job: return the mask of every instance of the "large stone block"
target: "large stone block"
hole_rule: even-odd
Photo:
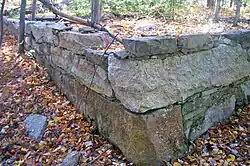
[[[25,34],[30,36],[31,34],[31,30],[32,32],[31,27],[38,22],[34,21],[25,21]]]
[[[183,130],[182,118],[180,105],[168,106],[170,107],[157,110],[151,114],[142,115],[130,113],[122,106],[118,102],[107,99],[91,90],[88,95],[87,101],[84,100],[88,88],[82,84],[71,76],[63,73],[60,78],[56,80],[57,84],[60,85],[61,89],[65,94],[69,95],[71,100],[79,109],[81,111],[90,118],[97,122],[99,132],[113,143],[119,147],[128,160],[132,160],[137,165],[143,166],[154,165],[154,166],[160,164],[162,160],[167,160],[173,157],[181,156],[186,150],[185,138]]]
[[[175,37],[167,36],[164,36],[160,37],[153,37],[133,38],[123,38],[123,43],[126,50],[132,54],[135,58],[139,58],[145,56],[159,55],[166,54],[171,54],[177,52],[177,39],[176,41]]]
[[[63,48],[57,47],[53,48],[52,49],[52,61],[53,65],[57,65],[56,66],[61,68],[67,72],[70,73],[78,78],[84,85],[89,87],[98,93],[99,93],[106,96],[111,97],[113,96],[112,88],[108,80],[107,75],[107,70],[106,70],[90,61],[89,59],[82,55],[78,55],[73,53],[70,51]]]
[[[52,44],[56,46],[57,46],[59,42],[58,40],[58,36],[55,34],[59,31],[63,29],[62,26],[65,29],[68,27],[63,24],[64,23],[50,23],[42,22],[38,22],[34,24],[29,25],[31,26],[30,27],[32,34],[34,38],[37,43],[43,43],[43,42]]]
[[[79,54],[83,54],[85,51],[85,49],[95,49],[106,46],[110,42],[110,38],[107,33],[102,32],[85,34],[78,32],[70,31],[66,31],[68,32],[63,32],[59,33],[59,40],[60,38],[59,46],[67,49],[75,53]]]
[[[164,60],[156,59],[137,61],[132,61],[127,59],[123,60],[119,60],[113,56],[109,56],[109,65],[108,72],[110,81],[116,97],[119,99],[124,106],[134,112],[142,113],[150,110],[164,107],[177,102],[183,102],[188,97],[203,90],[218,86],[226,86],[242,78],[250,75],[250,71],[248,57],[248,53],[240,47],[232,47],[220,44],[218,47],[212,49],[187,55],[168,57]]]
[[[229,88],[222,88],[222,89],[210,94],[202,93],[193,96],[188,99],[187,102],[182,105],[182,110],[184,125],[184,127],[186,138],[192,140],[192,141],[196,139],[208,130],[209,128],[226,119],[233,113],[236,105],[236,98],[241,97],[243,96],[236,91],[239,89]]]

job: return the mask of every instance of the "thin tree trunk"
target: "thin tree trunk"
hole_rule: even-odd
[[[241,0],[237,0],[236,3],[236,11],[234,20],[233,25],[233,26],[237,26],[238,24],[238,22],[240,18],[240,10],[242,1]]]
[[[100,23],[101,19],[102,9],[102,0],[91,0],[91,21],[96,23]]]
[[[25,16],[26,4],[26,0],[21,0],[20,18],[19,27],[19,42],[18,40],[19,44],[18,51],[19,54],[23,54],[24,52],[24,41],[25,25]]]
[[[218,22],[219,18],[220,9],[221,7],[220,8],[221,2],[221,0],[217,0],[216,3],[215,13],[215,17],[214,18],[215,22]]]
[[[58,15],[64,18],[66,18],[74,22],[84,25],[97,29],[101,31],[105,31],[106,32],[113,38],[114,38],[121,43],[123,43],[121,38],[118,37],[111,33],[105,28],[99,24],[97,24],[94,22],[83,19],[79,17],[73,16],[71,16],[67,14],[62,12],[57,9],[47,0],[38,0],[42,3],[53,12],[53,13]]]
[[[2,47],[3,33],[3,14],[4,10],[5,0],[2,0],[1,10],[0,23],[0,49]]]
[[[234,0],[230,0],[230,9],[233,5]]]
[[[31,20],[35,20],[36,4],[37,0],[33,0],[32,3],[32,7]]]

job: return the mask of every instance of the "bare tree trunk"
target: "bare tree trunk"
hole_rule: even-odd
[[[215,17],[214,18],[215,22],[218,22],[219,18],[219,16],[221,5],[220,7],[221,3],[221,0],[217,0],[216,3],[215,13]]]
[[[233,2],[236,0],[230,0],[230,9],[233,5]]]
[[[207,7],[210,8],[214,8],[215,4],[215,0],[207,0]]]
[[[19,42],[18,40],[19,44],[18,51],[19,54],[23,54],[24,52],[24,41],[25,25],[25,16],[26,4],[26,0],[21,0],[20,18],[19,27]]]
[[[240,18],[240,10],[242,2],[242,0],[237,0],[236,3],[236,12],[233,24],[233,26],[237,26],[238,22]]]
[[[2,47],[3,33],[3,16],[4,10],[5,0],[2,0],[1,10],[0,23],[0,49]]]
[[[36,4],[37,0],[33,0],[32,3],[32,7],[31,20],[35,20]]]
[[[101,19],[102,11],[102,0],[91,0],[91,21],[96,23],[100,23]]]

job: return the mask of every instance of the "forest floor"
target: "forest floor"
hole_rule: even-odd
[[[75,150],[80,151],[81,156],[79,161],[83,165],[89,165],[94,160],[94,165],[98,166],[109,165],[119,165],[121,166],[130,165],[121,154],[118,150],[113,147],[108,141],[97,135],[93,134],[94,127],[89,124],[86,120],[66,98],[66,97],[60,94],[57,88],[51,80],[50,82],[47,70],[43,68],[30,57],[26,56],[21,57],[17,56],[17,41],[12,35],[4,35],[3,47],[0,51],[0,165],[49,165],[54,165],[61,162],[68,153]],[[48,126],[44,134],[42,141],[36,141],[29,138],[25,130],[24,121],[28,115],[34,113],[43,115],[48,118]]]

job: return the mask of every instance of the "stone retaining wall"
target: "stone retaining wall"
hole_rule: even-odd
[[[244,30],[220,34],[208,35],[210,34],[184,35],[177,40],[171,36],[159,37],[127,38],[123,40],[126,50],[114,53],[104,57],[102,52],[97,49],[103,47],[111,41],[108,34],[102,32],[90,33],[83,33],[72,31],[65,23],[39,22],[30,22],[26,21],[26,29],[25,46],[27,50],[33,50],[38,61],[47,67],[53,79],[61,90],[81,111],[96,122],[100,133],[120,148],[126,157],[138,165],[158,165],[162,161],[185,154],[187,147],[187,142],[194,140],[206,132],[208,128],[213,126],[229,117],[237,106],[241,106],[249,102],[250,90],[250,30]],[[5,29],[15,35],[18,35],[18,21],[4,18]],[[86,101],[86,90],[93,81],[90,92]],[[97,66],[96,74],[92,82],[93,74]]]

